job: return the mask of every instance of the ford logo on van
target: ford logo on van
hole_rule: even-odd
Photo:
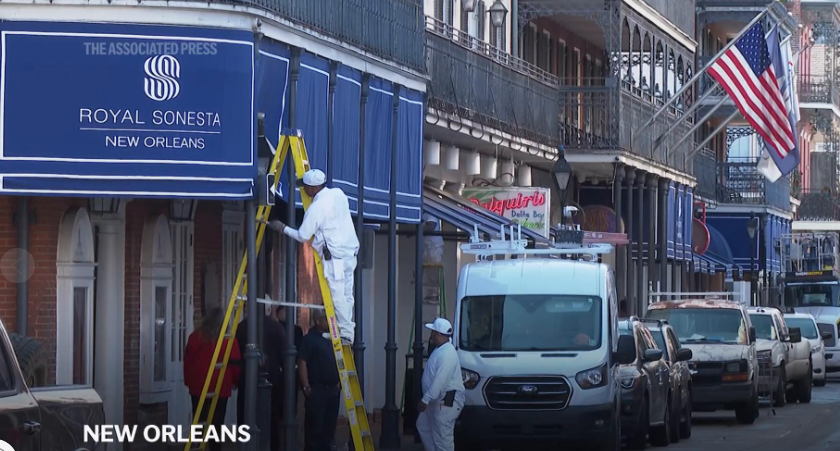
[[[538,389],[536,386],[532,385],[522,385],[517,390],[519,394],[526,395],[535,395],[538,393]]]

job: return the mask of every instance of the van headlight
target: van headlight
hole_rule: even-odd
[[[471,389],[475,388],[478,384],[480,380],[480,375],[473,371],[466,369],[461,369],[462,379],[465,389]]]
[[[607,367],[605,363],[599,367],[584,371],[577,374],[575,379],[579,386],[584,389],[590,389],[600,387],[606,385],[607,375]]]
[[[636,376],[632,377],[625,377],[621,379],[621,384],[622,388],[630,390],[631,389],[635,388],[638,384],[640,380],[640,377]]]

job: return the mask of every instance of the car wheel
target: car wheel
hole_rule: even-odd
[[[691,393],[688,396],[688,401],[684,407],[682,417],[683,415],[682,423],[680,423],[680,437],[686,439],[691,437]]]
[[[660,447],[668,446],[670,442],[670,430],[671,426],[670,411],[670,398],[666,405],[664,421],[663,424],[652,429],[650,435],[650,441],[653,446]]]
[[[814,379],[813,384],[816,387],[822,387],[826,386],[826,380],[824,377],[821,379]]]
[[[779,408],[785,406],[786,402],[786,395],[785,391],[786,383],[786,374],[784,364],[783,362],[779,370],[779,376],[777,384],[775,390],[773,394],[773,406]]]
[[[811,402],[812,394],[812,372],[809,368],[806,378],[799,381],[797,387],[799,401],[806,404]]]
[[[647,442],[649,426],[649,399],[645,396],[642,411],[636,429],[631,436],[628,436],[627,443],[628,448],[632,450],[644,450],[647,446]]]
[[[678,397],[674,407],[671,411],[670,417],[671,423],[669,427],[669,431],[670,437],[669,436],[670,443],[679,443],[681,436],[680,430],[682,413],[681,402],[681,397]]]
[[[758,408],[758,395],[756,392],[750,401],[743,404],[736,409],[736,417],[738,422],[742,424],[746,424],[750,425],[754,423],[758,416],[759,411]]]

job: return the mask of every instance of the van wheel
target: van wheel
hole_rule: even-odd
[[[784,362],[783,362],[779,370],[779,376],[777,386],[773,395],[773,406],[779,408],[784,407],[786,403],[786,396],[785,392],[786,382],[786,375],[785,371]]]
[[[49,364],[49,360],[40,342],[30,337],[22,336],[18,334],[10,333],[9,337],[23,375],[25,381],[29,388],[42,387],[47,385],[47,377]]]
[[[753,399],[736,408],[736,418],[739,423],[750,425],[754,423],[757,418],[759,413],[758,402],[758,394],[754,392]]]
[[[670,400],[666,405],[664,421],[662,425],[654,428],[653,429],[650,434],[650,441],[653,446],[660,447],[665,447],[669,445],[671,433],[670,432],[671,425],[670,412]]]
[[[809,366],[808,372],[806,377],[798,382],[797,388],[799,401],[806,404],[811,402],[812,394],[812,372]]]

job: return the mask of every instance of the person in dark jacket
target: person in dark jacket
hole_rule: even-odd
[[[192,399],[193,415],[195,414],[211,363],[219,335],[222,329],[224,320],[224,313],[221,308],[213,308],[204,318],[200,327],[189,336],[184,356],[184,383],[188,388]],[[218,432],[221,433],[220,427],[224,424],[224,419],[228,400],[231,395],[233,386],[238,384],[240,377],[240,367],[235,364],[229,364],[226,369],[218,397],[217,405],[213,417],[208,422],[207,418],[210,408],[211,398],[207,397],[203,405],[200,420],[216,426]],[[224,341],[220,354],[219,362],[228,346],[232,346],[229,362],[233,363],[240,360],[240,347],[235,337],[232,341],[228,340]],[[221,371],[217,369],[212,378],[209,391],[214,392]],[[221,451],[221,442],[209,442],[208,446],[211,451]]]
[[[295,346],[298,356],[300,355],[302,340],[303,342],[303,333],[302,328],[298,325],[294,323],[294,328]],[[275,312],[280,324],[286,327],[286,307],[279,306]],[[295,387],[293,404],[297,411],[298,401],[298,396],[299,378],[296,364],[294,371],[295,377]],[[284,359],[283,361],[285,365]]]
[[[261,369],[267,373],[268,382],[272,384],[271,395],[271,450],[279,450],[281,446],[281,440],[280,436],[283,407],[283,371],[282,367],[283,355],[286,345],[285,327],[270,315],[265,315],[263,331],[263,358],[261,358]],[[237,400],[237,416],[239,424],[245,424],[244,395],[244,388],[248,379],[243,359],[243,375]],[[240,323],[236,334],[241,354],[245,355],[248,333],[247,318]]]
[[[335,434],[341,392],[339,376],[325,312],[321,310],[312,310],[312,316],[315,324],[303,340],[298,361],[299,373],[303,393],[306,397],[305,408],[305,447],[305,451],[330,451]]]

